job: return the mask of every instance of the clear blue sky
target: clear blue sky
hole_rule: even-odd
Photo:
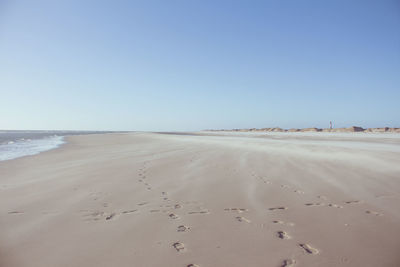
[[[367,127],[387,126],[400,127],[400,4],[399,0],[275,1],[196,1],[192,0],[170,1],[51,1],[24,1],[0,0],[0,129],[77,129],[100,130],[198,130],[208,128],[280,127],[328,127],[331,119],[337,127],[356,125]]]

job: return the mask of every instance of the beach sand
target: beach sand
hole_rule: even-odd
[[[0,162],[0,267],[27,266],[31,267],[64,266],[183,266],[273,266],[364,266],[400,267],[400,137],[393,135],[345,134],[340,135],[320,133],[314,135],[282,134],[264,134],[252,135],[227,133],[166,134],[148,133],[131,133],[75,136],[66,137],[68,143],[57,149],[14,160]]]

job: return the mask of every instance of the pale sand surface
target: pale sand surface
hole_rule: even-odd
[[[141,133],[73,136],[67,138],[69,143],[58,149],[14,160],[0,162],[0,266],[41,266],[191,266],[277,266],[386,266],[400,266],[400,137],[384,135],[318,135],[274,135],[264,136],[238,135],[185,135]]]

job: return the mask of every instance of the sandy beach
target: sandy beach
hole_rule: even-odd
[[[261,134],[200,132],[183,134],[135,133],[69,136],[62,147],[32,156],[0,162],[0,267],[109,266],[180,266],[184,267],[243,266],[347,266],[400,267],[400,134],[347,133],[343,134],[328,133],[302,134],[293,133]]]

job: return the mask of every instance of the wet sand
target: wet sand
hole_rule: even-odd
[[[0,266],[183,266],[364,266],[400,266],[400,135],[368,134],[369,133],[337,135],[330,133],[314,135],[285,134],[251,135],[231,133],[199,133],[189,134],[132,133],[100,135],[69,136],[65,145],[58,149],[14,160],[0,162]]]

